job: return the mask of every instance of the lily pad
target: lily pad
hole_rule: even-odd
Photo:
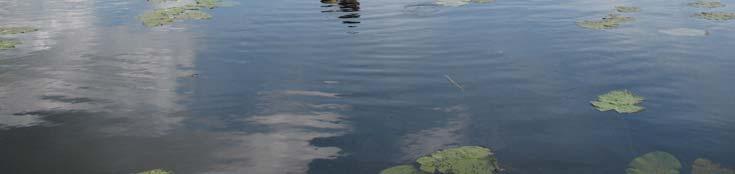
[[[705,36],[709,34],[709,32],[705,30],[688,28],[672,28],[674,29],[669,29],[659,30],[660,33],[666,34],[674,36],[688,36],[692,37],[697,36]]]
[[[395,166],[381,171],[380,174],[422,174],[422,172],[418,171],[414,166],[410,165],[398,165],[400,166]]]
[[[722,2],[712,1],[698,1],[696,2],[688,3],[688,6],[699,8],[714,8],[725,7],[725,4],[721,3]]]
[[[0,27],[0,35],[17,34],[33,32],[38,31],[38,29],[37,28],[27,27]]]
[[[430,155],[418,158],[416,161],[420,165],[419,170],[428,173],[455,174],[494,174],[499,168],[496,159],[489,148],[474,146],[462,146],[464,147],[453,148],[435,152]]]
[[[221,1],[219,0],[196,0],[196,5],[199,7],[213,9],[213,8],[218,7],[219,3],[221,3]]]
[[[635,20],[631,17],[627,17],[615,14],[608,14],[608,16],[604,17],[599,20],[589,20],[581,21],[577,22],[577,25],[584,28],[595,29],[601,30],[604,29],[611,29],[616,28],[622,23],[631,21]]]
[[[192,10],[190,6],[185,6],[183,7],[175,7],[160,9],[143,14],[140,18],[145,26],[149,27],[153,27],[171,24],[177,20],[194,19],[209,19],[212,17],[208,14],[197,10]]]
[[[735,19],[735,13],[725,12],[700,12],[702,13],[695,14],[695,16],[703,19],[712,20],[730,20]]]
[[[674,156],[665,152],[657,151],[655,152],[648,153],[634,159],[634,160],[630,162],[629,167],[626,171],[627,174],[679,174],[682,167],[680,161]]]
[[[207,13],[199,11],[187,11],[178,17],[178,19],[191,19],[200,20],[207,19],[211,19],[211,15],[210,15]]]
[[[4,40],[0,39],[0,49],[8,49],[15,48],[16,44],[17,45],[22,43],[20,41],[12,40]]]
[[[700,158],[695,160],[693,165],[692,166],[692,174],[735,174],[735,172],[733,169],[729,169],[720,167],[720,164],[715,163],[707,159]]]
[[[592,101],[591,103],[597,110],[601,111],[605,111],[614,110],[619,113],[633,113],[642,111],[645,108],[643,107],[635,105],[641,103],[644,99],[643,97],[637,96],[630,92],[626,90],[615,90],[599,96],[597,101]]]
[[[167,171],[162,169],[155,169],[153,170],[146,171],[142,172],[137,173],[139,174],[175,174],[171,171]]]
[[[616,6],[616,11],[620,12],[621,13],[630,13],[639,12],[642,10],[638,7],[626,6]]]

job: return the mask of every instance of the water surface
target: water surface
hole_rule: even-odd
[[[136,17],[157,6],[146,1],[110,0],[4,0],[0,2],[0,25],[40,27],[39,32],[10,36],[23,42],[18,48],[0,51],[0,171],[11,173],[131,173],[163,167],[178,173],[338,174],[351,173],[376,173],[390,166],[409,163],[418,157],[443,148],[467,145],[491,146],[508,174],[623,173],[629,161],[642,154],[657,150],[671,153],[681,160],[687,174],[694,159],[703,157],[735,168],[735,75],[735,41],[735,21],[713,22],[690,17],[702,10],[685,6],[689,1],[532,0],[473,3],[457,7],[440,6],[429,0],[361,0],[360,5],[303,0],[235,1],[236,6],[207,10],[214,17],[209,20],[183,21],[165,27],[145,28]],[[614,89],[627,89],[645,97],[644,112],[624,115],[597,111],[588,104],[598,95]],[[643,12],[631,14],[637,20],[605,32],[576,27],[575,21],[603,17],[618,5],[639,6]],[[678,28],[706,29],[710,35],[699,37],[672,36],[657,31]],[[729,6],[716,11],[735,11],[735,1],[725,0]],[[446,75],[463,86],[461,90],[447,80]]]

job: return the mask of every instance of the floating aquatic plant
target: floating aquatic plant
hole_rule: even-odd
[[[665,152],[658,151],[645,154],[636,158],[630,162],[629,167],[626,171],[627,174],[679,174],[681,167],[682,167],[680,161],[674,156]]]
[[[730,20],[735,19],[735,13],[725,12],[700,12],[702,13],[695,14],[695,16],[703,19],[712,20]]]
[[[0,35],[17,34],[33,32],[38,30],[37,28],[29,27],[0,27]]]
[[[142,172],[137,173],[139,174],[175,174],[171,171],[167,171],[162,169],[155,169],[153,170],[146,171]]]
[[[197,20],[210,19],[211,17],[212,16],[207,13],[199,11],[187,11],[178,17],[178,19],[192,19]]]
[[[218,6],[219,2],[220,3],[222,2],[219,0],[196,0],[196,5],[199,7],[212,9]]]
[[[601,111],[605,111],[614,110],[619,113],[632,113],[641,111],[645,108],[643,107],[635,105],[641,103],[644,99],[643,97],[637,96],[630,92],[626,90],[615,90],[599,96],[597,101],[592,101],[591,103],[597,110]]]
[[[720,167],[720,164],[715,163],[707,159],[699,158],[700,159],[696,159],[692,165],[692,174],[735,174],[735,170]]]
[[[381,171],[380,174],[421,174],[423,173],[419,171],[412,165],[398,165],[400,166],[395,166]]]
[[[688,3],[688,6],[700,8],[717,8],[726,6],[723,3],[714,1],[698,1],[696,2]]]
[[[615,7],[616,11],[617,11],[621,13],[629,13],[640,12],[641,9],[639,7],[625,6],[617,6]]]
[[[160,26],[173,23],[176,19],[179,16],[185,12],[185,9],[181,7],[170,7],[172,8],[159,9],[143,14],[140,18],[145,26],[151,27]]]
[[[0,49],[8,49],[15,48],[15,46],[21,43],[21,42],[14,40],[6,40],[0,39]]]
[[[497,162],[490,149],[476,146],[464,146],[462,147],[454,148],[438,151],[426,156],[418,158],[416,162],[420,165],[419,170],[428,173],[457,174],[494,174],[499,168]]]
[[[150,27],[155,27],[170,24],[177,20],[198,19],[210,19],[211,15],[201,11],[200,10],[204,8],[212,9],[219,6],[222,1],[220,0],[197,0],[193,3],[181,6],[159,9],[149,12],[143,14],[140,18],[145,26]],[[173,1],[175,0],[151,0],[156,2]]]
[[[660,33],[676,36],[705,36],[709,34],[709,32],[705,30],[688,28],[672,28],[674,29],[669,29],[659,30]]]
[[[581,21],[577,22],[577,25],[581,27],[592,29],[599,29],[597,30],[605,29],[609,29],[616,28],[622,23],[631,21],[635,20],[631,17],[627,17],[615,14],[608,14],[608,16],[601,18],[603,19],[597,20],[589,20]]]

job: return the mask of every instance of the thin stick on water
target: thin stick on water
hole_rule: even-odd
[[[451,78],[451,76],[444,74],[446,75],[444,75],[447,80],[453,85],[462,91],[464,91],[464,89],[462,85],[461,85]]]

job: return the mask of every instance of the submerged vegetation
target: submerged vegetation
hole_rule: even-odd
[[[389,168],[382,171],[381,174],[433,174],[437,173],[442,174],[493,174],[500,170],[496,159],[490,149],[477,146],[464,146],[462,147],[452,148],[433,152],[432,154],[418,158],[416,162],[419,166],[418,170],[412,165],[402,165]]]
[[[155,170],[151,170],[137,173],[138,174],[174,174],[173,172],[162,169],[153,169]]]
[[[148,27],[154,27],[166,25],[173,23],[178,20],[197,20],[210,19],[212,16],[200,10],[204,8],[211,9],[217,7],[221,0],[196,0],[196,3],[189,4],[182,6],[159,9],[149,12],[143,14],[140,18],[144,25]]]
[[[619,113],[631,113],[643,111],[644,107],[635,105],[641,103],[644,99],[643,97],[637,96],[630,92],[626,90],[615,90],[599,96],[597,101],[592,101],[591,103],[597,110],[601,111],[605,111],[614,110]]]
[[[680,170],[682,166],[680,162],[676,157],[671,154],[665,152],[657,151],[655,152],[648,153],[634,159],[634,160],[630,162],[629,167],[626,171],[627,174],[679,174]]]
[[[617,12],[624,13],[630,13],[639,12],[642,10],[638,7],[628,6],[616,6],[615,8]]]
[[[601,30],[604,29],[611,29],[616,28],[622,23],[631,21],[635,20],[631,17],[627,17],[616,14],[608,14],[608,16],[604,17],[599,20],[589,20],[581,21],[577,22],[577,25],[584,28],[595,29]]]
[[[735,174],[735,170],[731,169],[725,168],[720,167],[720,164],[715,163],[707,159],[699,158],[700,159],[696,159],[692,165],[692,174]]]
[[[380,173],[381,174],[422,174],[422,172],[418,171],[414,166],[410,165],[401,165],[397,166],[382,170]]]
[[[0,35],[17,34],[33,32],[38,31],[38,29],[37,28],[29,27],[0,27]]]
[[[735,13],[727,12],[700,12],[702,13],[695,14],[695,16],[703,19],[712,20],[730,20],[735,19]]]
[[[723,3],[714,1],[704,1],[700,0],[700,1],[689,3],[688,2],[688,6],[700,8],[717,8],[726,6]]]
[[[21,43],[21,42],[14,40],[8,40],[0,39],[0,49],[6,49],[15,48],[16,46],[17,45]]]
[[[709,34],[709,32],[705,30],[688,28],[675,28],[671,29],[659,30],[660,33],[676,36],[705,36]]]

